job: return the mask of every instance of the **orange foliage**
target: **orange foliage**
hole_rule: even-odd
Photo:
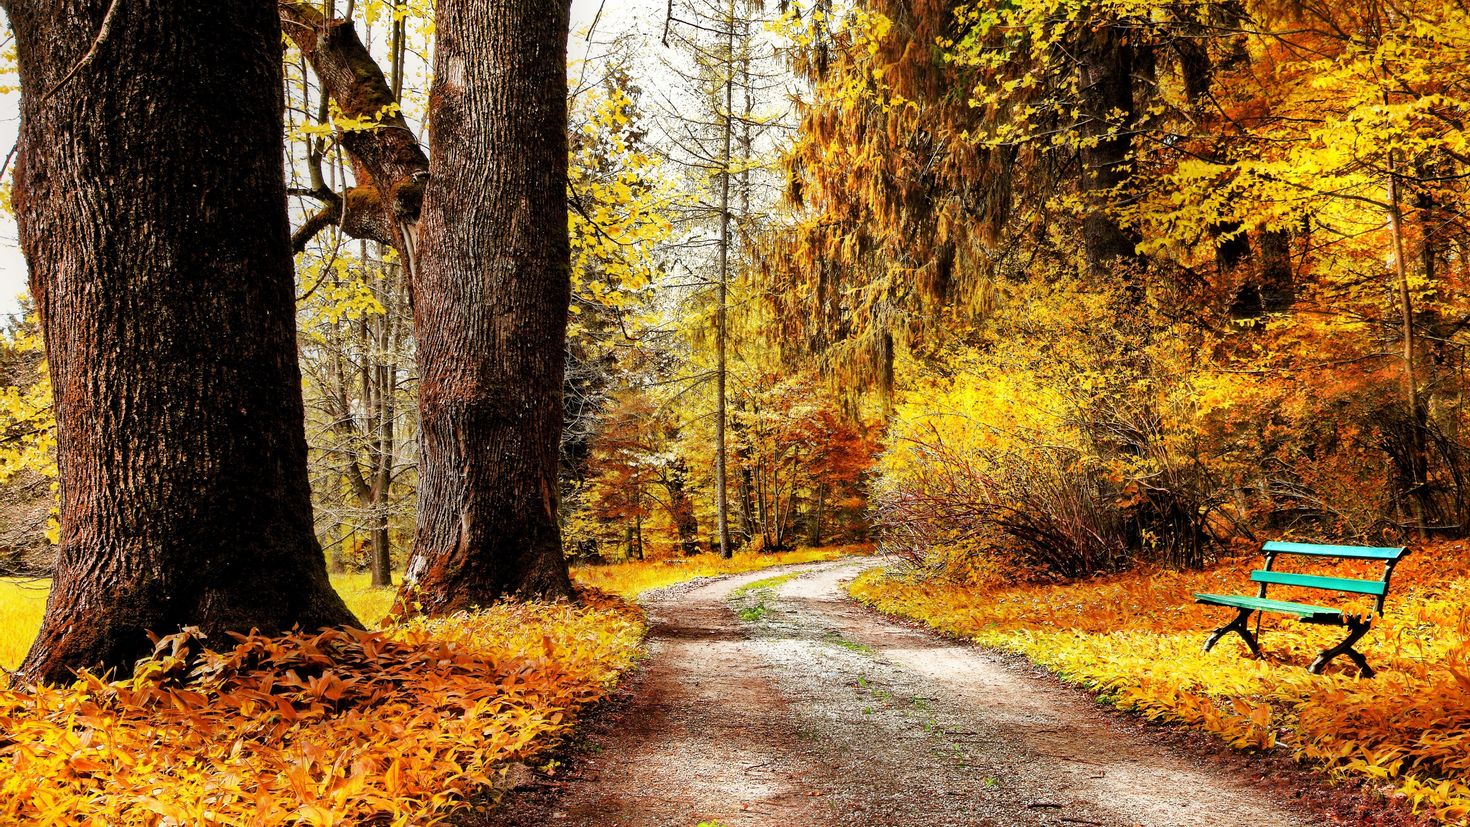
[[[158,641],[155,653],[129,680],[109,681],[86,674],[68,688],[0,689],[0,823],[57,824],[61,823],[239,825],[378,823],[417,826],[439,822],[477,796],[486,796],[507,763],[532,759],[569,726],[578,709],[603,697],[634,659],[643,628],[638,612],[606,596],[590,595],[588,605],[506,603],[478,613],[414,622],[383,632],[333,631],[276,638],[244,636],[222,651],[205,650],[199,639],[183,633]]]
[[[1232,635],[1210,654],[1200,651],[1206,633],[1228,620],[1229,610],[1194,604],[1192,592],[1249,593],[1248,573],[1260,560],[1237,559],[1203,572],[1179,572],[1148,568],[1066,584],[980,585],[907,578],[894,574],[867,572],[852,585],[852,594],[885,612],[922,620],[941,630],[1025,655],[1074,683],[1099,692],[1104,700],[1156,720],[1180,723],[1210,731],[1238,748],[1288,748],[1296,758],[1337,774],[1358,774],[1390,782],[1418,808],[1446,823],[1464,823],[1470,813],[1470,546],[1455,542],[1413,553],[1396,570],[1385,616],[1359,646],[1380,673],[1374,680],[1361,680],[1340,660],[1319,677],[1304,670],[1315,654],[1341,637],[1343,630],[1308,626],[1288,617],[1267,615],[1262,625],[1263,661],[1242,657],[1244,646]],[[1351,598],[1273,587],[1271,597],[1347,607]],[[1306,569],[1341,576],[1377,576],[1350,563]]]

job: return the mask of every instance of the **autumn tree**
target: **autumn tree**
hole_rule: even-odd
[[[53,382],[61,501],[59,556],[43,626],[20,671],[30,680],[61,681],[78,668],[126,668],[151,647],[146,632],[167,634],[192,625],[213,636],[231,630],[276,632],[357,622],[330,586],[321,550],[312,532],[299,371],[296,364],[291,261],[283,179],[280,22],[273,9],[260,5],[222,7],[207,15],[177,2],[45,4],[13,0],[5,4],[14,30],[23,95],[14,201]]]
[[[286,32],[299,47],[336,106],[338,139],[354,161],[354,183],[343,192],[322,190],[314,228],[338,225],[351,235],[393,245],[403,262],[411,286],[418,357],[421,435],[416,536],[400,604],[436,613],[492,602],[507,594],[566,596],[571,593],[557,522],[557,470],[562,411],[563,354],[570,285],[565,193],[567,188],[566,42],[569,11],[558,3],[468,1],[441,3],[436,10],[428,156],[405,121],[394,91],[349,21],[300,2],[281,6]]]
[[[709,344],[713,385],[713,491],[717,542],[722,556],[731,556],[737,544],[731,538],[729,465],[732,333],[730,284],[747,265],[746,240],[752,235],[774,193],[767,176],[772,136],[781,124],[779,108],[773,112],[772,98],[783,102],[787,74],[779,68],[777,45],[765,32],[764,5],[748,0],[686,0],[669,6],[663,40],[675,53],[667,63],[671,75],[681,81],[677,104],[667,107],[662,128],[671,164],[683,170],[689,195],[677,220],[698,263],[689,273],[710,289],[696,292],[697,302],[707,305],[711,330],[698,336]],[[736,495],[744,502],[749,493],[742,487]]]
[[[0,334],[0,502],[0,573],[31,574],[48,572],[52,549],[50,539],[56,474],[54,421],[50,409],[52,393],[40,331],[28,301]]]

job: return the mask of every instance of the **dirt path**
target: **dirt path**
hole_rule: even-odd
[[[1101,710],[1086,697],[992,655],[880,617],[846,599],[840,584],[870,562],[843,561],[797,567],[789,580],[758,589],[740,589],[780,574],[771,570],[667,591],[649,603],[651,657],[638,678],[631,701],[602,725],[574,778],[552,792],[515,796],[492,822],[503,827],[558,824],[592,827],[692,827],[706,821],[729,827],[1037,825],[1243,825],[1277,827],[1320,823],[1273,792],[1248,784],[1239,770],[1160,744],[1158,738]]]

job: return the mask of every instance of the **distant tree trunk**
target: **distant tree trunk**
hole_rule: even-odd
[[[567,87],[565,63],[569,10],[566,0],[439,0],[437,11],[430,136],[430,179],[420,223],[420,265],[411,278],[420,365],[421,459],[417,532],[398,608],[415,601],[424,613],[437,614],[491,603],[507,595],[568,597],[572,591],[558,526],[558,454],[561,429],[566,324],[570,294],[570,257],[567,229]]]
[[[818,482],[816,486],[816,500],[814,508],[809,540],[810,546],[817,547],[822,546],[823,538],[823,522],[826,488],[825,483]]]
[[[397,357],[403,339],[404,313],[400,308],[399,297],[401,268],[396,265],[387,265],[382,268],[383,304],[391,310],[378,319],[375,348],[381,359],[371,365],[372,375],[370,405],[375,410],[376,426],[373,431],[372,482],[374,524],[371,568],[373,587],[392,587],[392,550],[390,532],[392,486],[397,443],[396,424]],[[377,257],[382,260],[382,249]]]
[[[670,516],[675,528],[682,553],[689,557],[700,553],[698,518],[695,513],[693,502],[688,493],[687,486],[688,471],[682,458],[676,458],[664,476],[663,481],[668,497]]]
[[[1126,41],[1127,28],[1119,24],[1099,24],[1088,28],[1079,45],[1082,136],[1093,143],[1081,150],[1083,191],[1092,195],[1082,226],[1088,266],[1094,275],[1105,275],[1119,259],[1134,259],[1136,241],[1119,223],[1112,213],[1118,195],[1116,191],[1127,180],[1134,116],[1132,47]]]
[[[1261,309],[1268,313],[1281,313],[1290,309],[1295,300],[1294,273],[1291,258],[1291,245],[1290,236],[1285,230],[1262,231],[1258,242],[1261,250],[1261,270],[1258,278]]]
[[[734,133],[734,90],[736,74],[735,39],[735,0],[729,0],[727,13],[724,20],[727,36],[722,60],[726,75],[724,86],[724,109],[722,113],[722,146],[720,178],[718,242],[718,275],[715,322],[716,330],[716,414],[715,429],[716,447],[715,480],[716,516],[720,557],[731,558],[734,550],[729,530],[727,480],[727,448],[728,320],[727,307],[732,239],[730,231],[731,214],[732,157]]]
[[[294,322],[294,286],[283,180],[280,22],[272,4],[225,3],[207,9],[183,0],[77,1],[8,0],[22,85],[22,127],[13,198],[54,382],[61,498],[61,546],[43,627],[20,669],[26,679],[56,682],[82,667],[127,669],[151,648],[145,631],[168,634],[190,624],[227,645],[223,632],[357,624],[328,581],[324,555],[313,533]]]
[[[1426,416],[1418,384],[1416,334],[1400,197],[1400,185],[1394,153],[1390,149],[1388,176],[1388,213],[1402,331],[1403,380],[1406,412],[1406,447],[1407,493],[1417,534],[1421,539],[1426,535],[1428,517],[1433,505],[1427,482],[1427,451],[1425,435]]]
[[[740,499],[741,531],[743,539],[742,545],[747,545],[754,540],[756,532],[756,520],[755,487],[754,477],[747,458],[742,458],[739,495]]]

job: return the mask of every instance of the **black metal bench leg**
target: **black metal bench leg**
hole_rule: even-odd
[[[1309,667],[1309,673],[1320,674],[1331,661],[1341,655],[1346,655],[1359,668],[1361,677],[1374,678],[1375,672],[1367,662],[1365,657],[1352,647],[1371,629],[1371,621],[1348,621],[1349,635],[1337,645],[1322,651]]]
[[[1248,620],[1254,610],[1248,609],[1239,609],[1237,617],[1229,623],[1215,630],[1209,637],[1204,646],[1204,651],[1209,652],[1223,636],[1231,632],[1235,632],[1244,640],[1250,651],[1255,657],[1260,657],[1261,653],[1256,639],[1249,629]]]

